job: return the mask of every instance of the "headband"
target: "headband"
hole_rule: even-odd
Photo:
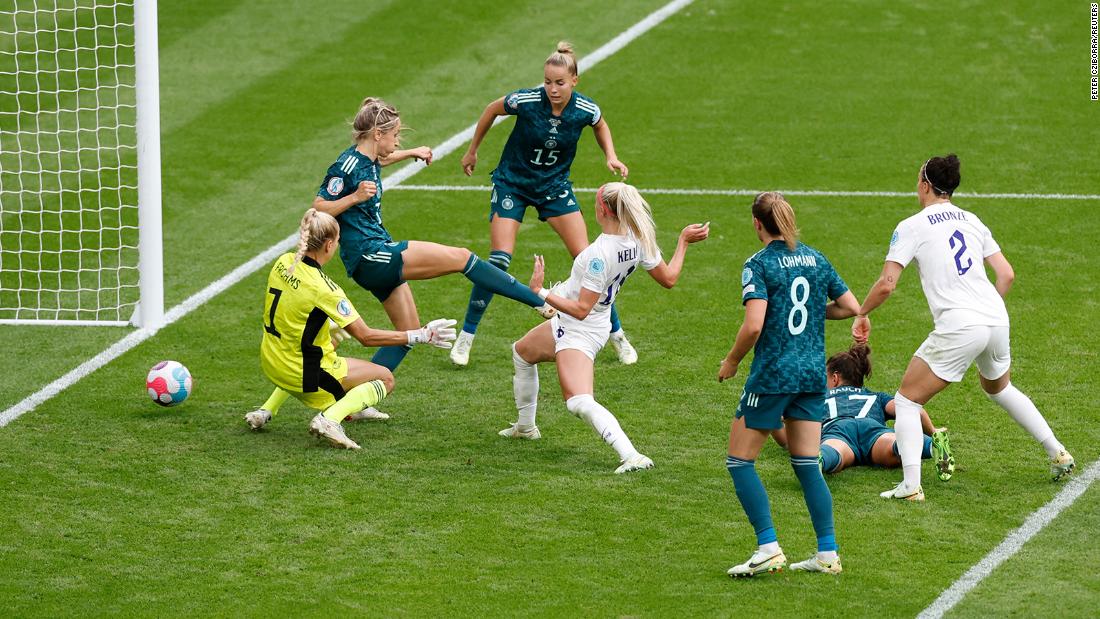
[[[937,194],[946,194],[950,196],[951,192],[941,189],[932,182],[928,176],[927,171],[927,164],[931,161],[930,157],[922,166],[921,171],[921,175],[925,181],[930,185]]]

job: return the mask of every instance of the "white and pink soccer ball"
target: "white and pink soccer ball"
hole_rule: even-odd
[[[183,402],[190,394],[192,390],[192,377],[187,368],[178,362],[169,360],[160,362],[153,366],[147,376],[147,391],[151,399],[159,405],[167,407],[174,406]]]

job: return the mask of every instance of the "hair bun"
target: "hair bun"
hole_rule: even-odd
[[[564,40],[559,42],[556,47],[556,52],[564,54],[575,54],[573,46],[570,42]]]

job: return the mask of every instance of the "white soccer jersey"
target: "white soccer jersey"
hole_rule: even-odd
[[[600,297],[589,316],[584,321],[585,326],[606,331],[610,328],[610,308],[627,277],[640,265],[647,270],[655,269],[661,262],[661,255],[646,256],[636,240],[629,236],[602,234],[575,258],[569,279],[558,286],[554,293],[577,301],[582,288],[600,293]]]
[[[915,259],[924,292],[938,332],[949,332],[974,325],[1009,326],[1009,320],[1003,300],[986,274],[984,259],[1000,251],[990,231],[977,216],[950,203],[937,203],[900,222],[894,231],[886,259],[905,266]]]

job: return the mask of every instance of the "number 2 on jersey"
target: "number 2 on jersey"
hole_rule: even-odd
[[[965,238],[960,230],[956,230],[951,236],[949,240],[949,245],[951,249],[955,249],[957,244],[958,248],[954,255],[954,259],[958,275],[963,276],[973,265],[973,260],[967,256],[965,266],[962,261],[967,249]]]

